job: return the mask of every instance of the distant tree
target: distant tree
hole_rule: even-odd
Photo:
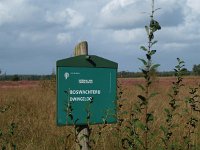
[[[1,77],[2,72],[0,68],[0,80],[2,80],[2,75]]]
[[[55,80],[56,79],[56,75],[55,68],[52,69],[51,77],[51,81],[52,79]]]
[[[18,75],[14,75],[12,79],[12,81],[19,81],[20,79]]]
[[[190,71],[186,68],[184,68],[183,71],[184,71],[184,75],[187,76],[192,74],[191,71]]]
[[[200,75],[200,64],[196,65],[194,65],[192,70],[194,75]]]

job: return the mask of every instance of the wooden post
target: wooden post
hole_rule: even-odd
[[[77,46],[76,44],[74,51],[74,56],[84,55],[88,55],[88,46],[87,41],[82,41],[84,42],[80,42]]]
[[[89,138],[89,129],[88,125],[82,125],[78,126],[75,126],[76,130],[76,137],[74,137],[78,139],[76,141],[79,143],[76,143],[76,150],[89,150],[89,144],[88,146]],[[76,46],[74,50],[74,56],[84,55],[88,55],[88,46],[87,41],[82,41],[84,42],[81,42],[77,45]]]

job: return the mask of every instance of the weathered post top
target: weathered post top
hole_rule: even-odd
[[[83,41],[81,42],[75,46],[74,52],[74,56],[84,55],[88,55],[88,45],[87,41]]]

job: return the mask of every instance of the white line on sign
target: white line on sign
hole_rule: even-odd
[[[110,82],[109,93],[111,93],[111,85],[112,87],[111,82],[111,71],[110,73]]]
[[[89,79],[79,79],[79,84],[93,84],[93,80],[91,79],[87,80]]]

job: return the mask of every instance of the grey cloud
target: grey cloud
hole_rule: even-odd
[[[137,27],[142,25],[143,27],[145,24],[145,20],[147,19],[143,19],[147,17],[141,13],[144,11],[142,7],[142,6],[145,7],[144,5],[145,4],[140,2],[141,4],[139,8],[138,6],[138,1],[137,1],[134,3],[130,3],[126,5],[122,6],[120,5],[120,1],[118,1],[119,4],[117,5],[116,3],[116,7],[117,8],[113,9],[113,6],[109,3],[103,7],[100,13],[100,27],[104,28],[108,28],[116,30],[123,29],[129,29]],[[135,9],[136,7],[137,7],[137,9]]]
[[[173,11],[165,12],[165,14],[161,15],[158,17],[157,17],[161,25],[166,26],[164,27],[169,26],[167,27],[172,26],[176,26],[180,25],[184,23],[184,17],[183,10],[184,9],[181,8],[177,9]],[[160,11],[162,11],[161,9]]]
[[[83,16],[75,10],[70,8],[66,8],[66,9],[60,11],[54,12],[53,13],[48,11],[47,10],[46,18],[47,22],[58,24],[60,24],[67,28],[76,28],[82,25],[84,21],[84,16]]]
[[[100,21],[99,22],[99,27],[103,28],[107,29],[106,28],[115,30],[128,29],[138,28],[144,26],[148,24],[150,8],[150,2],[145,0],[146,1],[140,1],[136,0],[137,1],[128,0],[123,2],[130,2],[125,5],[120,4],[121,0],[114,0],[112,1],[107,3],[101,10],[99,17]],[[158,2],[158,7],[160,3],[162,9],[155,13],[155,18],[159,20],[160,23],[166,26],[176,26],[183,23],[184,19],[184,13],[183,4],[173,0],[169,1],[171,2],[163,0],[164,1]],[[116,2],[114,3],[112,5],[112,2]]]

